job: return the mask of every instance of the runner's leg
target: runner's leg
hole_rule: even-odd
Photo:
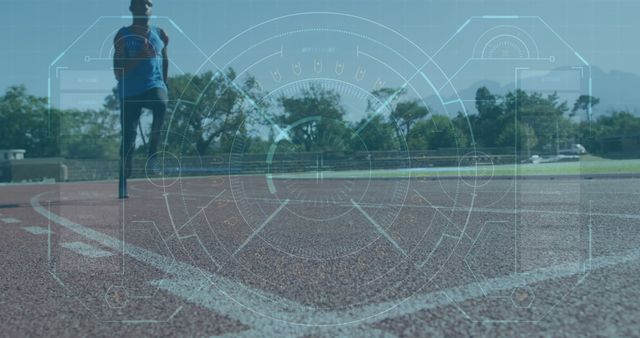
[[[135,148],[136,130],[142,109],[140,102],[137,102],[137,97],[124,98],[121,103],[121,112],[120,119],[121,123],[122,139],[120,153],[119,192],[119,197],[122,198],[127,197],[126,184],[126,179],[131,176],[133,155]]]
[[[165,90],[160,88],[155,88],[150,91],[150,99],[153,100],[150,108],[153,114],[153,120],[151,128],[151,133],[149,141],[149,158],[157,152],[157,151],[160,140],[162,136],[161,133],[164,121],[166,115],[168,98]]]

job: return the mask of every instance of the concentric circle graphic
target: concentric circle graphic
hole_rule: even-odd
[[[347,223],[359,214],[357,208],[362,204],[381,206],[375,216],[388,225],[392,224],[398,213],[407,193],[408,185],[406,180],[372,180],[373,163],[365,142],[356,130],[347,123],[324,116],[322,111],[316,111],[313,115],[298,119],[281,130],[278,138],[273,140],[265,155],[245,154],[246,137],[236,136],[230,157],[230,167],[240,168],[242,172],[251,172],[256,164],[264,166],[265,176],[231,175],[230,180],[234,198],[245,221],[256,229],[271,216],[263,207],[266,202],[283,206],[288,218],[283,223],[300,222],[301,227],[313,228],[316,233],[314,240],[318,241],[329,240],[340,231],[339,222]],[[298,81],[269,93],[263,100],[289,95],[294,96],[305,91],[314,90],[341,93],[341,99],[365,106],[367,100],[376,99],[361,89],[345,82],[323,78],[313,78],[303,81]],[[309,245],[300,245],[305,239],[291,240],[291,233],[284,237],[267,233],[262,238],[288,254],[309,259],[324,259],[351,254],[378,238],[374,233],[372,238],[355,237],[351,242],[340,245],[338,250],[331,246],[332,252],[324,252],[323,245],[308,251]],[[308,151],[292,147],[291,138],[312,128],[327,129],[316,141],[326,147],[323,151]],[[344,149],[344,136],[364,149],[356,163],[345,163],[335,159],[337,153]],[[403,167],[409,168],[409,156],[407,151],[399,147],[398,151],[404,160]],[[379,191],[390,192],[387,197]],[[400,138],[396,144],[403,144]]]
[[[463,107],[443,104],[442,97],[430,78],[431,73],[439,79],[447,78],[431,58],[413,43],[388,27],[360,17],[336,13],[300,13],[270,20],[242,32],[216,50],[201,67],[199,73],[214,72],[210,84],[190,83],[186,91],[201,90],[201,98],[216,84],[242,96],[242,108],[248,111],[232,136],[230,156],[223,160],[227,168],[229,194],[237,214],[207,217],[196,225],[197,212],[193,212],[189,226],[195,232],[183,243],[187,249],[196,235],[220,274],[239,279],[245,289],[217,283],[217,289],[258,314],[286,322],[307,325],[334,325],[361,320],[387,310],[429,285],[448,260],[464,233],[466,224],[452,225],[446,221],[446,212],[436,215],[424,208],[415,208],[416,204],[429,207],[430,199],[412,188],[411,153],[401,124],[392,113],[401,96],[445,113]],[[373,151],[377,123],[388,120],[393,127],[393,142],[384,152]],[[282,297],[277,299],[249,297],[255,284]],[[187,199],[167,204],[169,210],[190,210]],[[257,138],[269,140],[261,153],[253,149]],[[219,101],[205,109],[212,114],[219,113],[224,102]],[[296,289],[309,290],[304,295],[289,292]],[[334,316],[318,315],[327,312],[344,314]],[[385,177],[391,171],[403,175]],[[219,176],[212,176],[218,187],[220,182]],[[194,251],[194,262],[201,260]],[[199,102],[184,103],[197,107]],[[230,203],[221,202],[228,209]]]
[[[521,109],[519,98],[568,101],[580,94],[592,94],[590,65],[539,17],[495,16],[471,17],[432,55],[390,27],[355,15],[312,11],[273,18],[242,31],[224,43],[204,41],[218,49],[207,55],[170,17],[157,17],[159,26],[172,31],[172,48],[193,58],[172,57],[170,99],[161,149],[147,160],[136,157],[130,199],[114,203],[108,194],[88,193],[70,184],[62,185],[56,196],[38,194],[31,202],[34,209],[57,225],[48,229],[49,273],[99,319],[151,323],[147,309],[163,307],[152,320],[158,323],[180,318],[183,301],[197,304],[249,327],[245,335],[298,335],[358,336],[364,327],[438,308],[455,309],[473,322],[530,322],[545,319],[564,298],[544,283],[567,277],[575,288],[590,274],[592,263],[591,200],[584,200],[582,180],[544,182],[543,167],[531,162],[539,151],[562,146],[559,130],[539,109]],[[111,41],[125,17],[101,17],[50,64],[51,106],[65,109],[91,101],[100,102],[112,92],[113,72]],[[506,116],[504,128],[480,121],[499,112]],[[531,137],[530,129],[545,131],[539,139]],[[64,201],[60,206],[46,202],[50,197]],[[580,167],[571,165],[571,173],[580,176]],[[166,300],[178,299],[174,307],[166,307]],[[87,199],[95,199],[100,207],[89,205]]]
[[[181,171],[181,166],[179,158],[170,152],[161,151],[156,153],[149,157],[145,164],[145,174],[148,182],[157,187],[162,188],[167,188],[175,184],[180,180]]]
[[[495,172],[495,167],[491,155],[480,151],[476,151],[465,154],[460,160],[458,173],[464,183],[472,187],[480,187],[485,186],[493,179]]]

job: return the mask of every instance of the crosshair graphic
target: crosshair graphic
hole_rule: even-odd
[[[450,273],[470,276],[479,287],[480,305],[465,303],[465,295],[443,292],[437,302],[454,303],[464,316],[472,321],[526,322],[543,320],[562,300],[542,304],[545,294],[536,274],[551,262],[578,261],[578,266],[565,266],[556,275],[574,279],[577,286],[588,275],[591,262],[591,223],[584,224],[579,183],[567,188],[577,191],[565,205],[576,224],[567,233],[548,231],[554,225],[531,217],[532,209],[545,202],[532,192],[536,185],[518,181],[517,172],[510,184],[500,186],[495,178],[497,162],[476,146],[470,129],[472,149],[454,149],[458,175],[452,179],[435,177],[435,185],[423,188],[430,181],[414,179],[412,150],[401,132],[394,135],[393,164],[371,152],[365,136],[380,115],[397,126],[399,122],[389,117],[400,97],[409,97],[439,113],[451,117],[472,111],[475,99],[458,94],[458,81],[493,77],[518,89],[574,95],[591,93],[590,69],[586,61],[538,17],[474,17],[468,21],[432,56],[391,28],[365,18],[339,13],[301,13],[274,18],[241,32],[207,56],[173,21],[163,18],[202,63],[195,71],[184,65],[174,65],[181,73],[205,74],[208,70],[230,90],[242,97],[243,119],[227,141],[232,145],[229,157],[189,159],[197,142],[171,117],[166,135],[177,135],[179,151],[164,144],[162,163],[175,170],[175,175],[157,180],[148,176],[151,187],[139,188],[161,201],[148,214],[163,212],[165,225],[131,217],[125,204],[108,206],[104,212],[118,226],[109,233],[125,242],[130,229],[153,233],[153,254],[62,222],[73,232],[95,237],[104,246],[119,253],[98,271],[109,276],[93,289],[73,285],[74,274],[95,272],[96,265],[80,264],[55,244],[99,257],[110,257],[108,252],[75,242],[61,231],[49,246],[52,275],[86,307],[95,311],[97,320],[112,320],[111,309],[127,309],[136,299],[162,297],[158,289],[189,299],[215,299],[218,310],[241,321],[237,308],[278,323],[324,326],[365,322],[405,303],[421,310],[422,296],[436,287],[434,280],[446,269]],[[83,104],[102,96],[111,88],[106,78],[112,76],[107,42],[82,49],[78,43],[108,18],[101,18],[51,64],[50,72],[53,105]],[[276,113],[289,112],[283,98],[304,99],[307,94],[336,95],[347,114],[344,120],[336,119],[331,110],[318,109],[296,119],[280,119]],[[145,284],[143,293],[123,284],[124,258],[133,252],[141,262],[151,262],[165,274]],[[203,108],[185,99],[187,92],[205,93],[213,83],[191,83],[173,103],[176,111],[189,115],[196,107],[214,115],[220,112],[221,100]],[[340,140],[348,139],[361,150],[355,164],[335,160],[345,148]],[[296,148],[291,139],[322,128],[327,131],[306,148]],[[492,205],[512,197],[512,210],[495,212],[499,219],[487,221],[483,218]],[[487,257],[503,253],[495,243],[509,247],[509,260],[487,268]],[[249,153],[252,138],[259,136],[270,140],[263,154]],[[172,258],[176,243],[192,260],[188,266]],[[509,316],[482,312],[484,302],[500,304],[491,309],[509,309]],[[170,320],[182,309],[178,306],[148,322]],[[379,174],[390,167],[404,175],[387,180]],[[115,31],[106,31],[91,41],[109,41]],[[515,116],[526,123],[538,123],[535,114]],[[456,252],[464,264],[462,268],[449,263]],[[383,87],[395,89],[385,96],[372,95]],[[203,182],[189,177],[189,173],[207,174]],[[251,93],[242,85],[249,79],[256,85]],[[490,189],[505,189],[496,195],[485,195]],[[69,217],[77,210],[61,208]],[[520,162],[506,162],[519,170]],[[548,230],[537,229],[537,221]],[[473,39],[457,39],[470,34]]]
[[[302,118],[283,128],[281,137],[270,145],[267,153],[257,160],[267,166],[263,182],[257,181],[255,177],[231,176],[231,187],[240,212],[247,224],[261,224],[269,215],[259,212],[265,199],[281,205],[286,203],[284,209],[307,227],[314,227],[319,233],[332,234],[335,224],[352,220],[360,204],[377,205],[376,220],[387,229],[393,223],[407,194],[408,180],[376,182],[371,177],[374,164],[368,152],[362,155],[364,163],[343,164],[331,159],[332,154],[344,148],[344,135],[366,150],[367,146],[357,130],[344,121],[334,120],[318,111],[316,115]],[[294,96],[309,90],[318,90],[338,92],[343,100],[353,99],[353,104],[365,107],[368,99],[381,103],[361,88],[340,80],[325,78],[313,78],[304,80],[298,80],[289,85],[271,92],[262,99],[267,100],[285,95]],[[298,242],[287,237],[285,241],[276,237],[269,242],[276,241],[279,248],[288,247],[284,251],[290,254],[312,259],[321,259],[350,254],[377,239],[380,234],[373,232],[372,237],[358,238],[352,243],[342,244],[338,250],[332,250],[330,255],[322,252],[322,247],[306,253],[305,246],[296,247]],[[309,153],[291,149],[289,136],[317,126],[338,132],[326,133],[317,141],[329,147],[327,152]],[[245,137],[237,135],[230,158],[230,167],[241,168],[255,163],[246,161],[245,146]],[[401,169],[410,167],[409,157],[402,140],[398,139]],[[358,169],[353,178],[341,177],[339,165],[346,169],[350,166]],[[382,198],[375,190],[387,191],[390,197]],[[301,162],[292,164],[291,159]],[[298,164],[298,169],[289,167]]]
[[[289,300],[243,304],[259,314],[290,323],[310,325],[331,325],[354,321],[379,313],[380,308],[365,310],[362,306],[385,301],[400,302],[427,285],[444,265],[464,233],[466,224],[441,224],[441,217],[424,217],[428,221],[414,223],[419,235],[407,233],[403,208],[408,199],[419,199],[411,189],[411,158],[404,134],[394,133],[392,158],[382,158],[369,150],[371,139],[364,136],[375,128],[376,119],[383,118],[398,126],[391,113],[401,96],[405,95],[444,114],[453,114],[465,109],[463,105],[444,105],[430,73],[443,85],[446,77],[431,58],[415,44],[389,28],[364,18],[338,13],[302,13],[273,19],[253,27],[224,44],[202,66],[200,72],[213,71],[228,82],[228,87],[246,96],[244,104],[252,110],[235,134],[228,162],[230,191],[238,214],[219,223],[206,218],[181,229],[181,236],[191,242],[193,236],[199,238],[220,273],[239,271],[248,276],[245,282],[260,281],[270,290],[284,290],[284,294],[306,305],[292,310]],[[264,154],[250,153],[249,147],[254,136],[268,136],[269,144]],[[340,155],[346,150],[345,141],[361,150],[352,162],[340,161]],[[375,174],[387,168],[407,174],[401,179],[382,179]],[[246,92],[242,85],[249,74],[257,82],[258,93]],[[350,315],[338,318],[318,316],[322,311],[349,310]],[[287,283],[307,289],[308,295],[287,294]],[[355,279],[334,287],[330,281],[340,279],[347,269]],[[307,110],[294,104],[313,99],[320,103]],[[345,111],[344,120],[335,107],[321,104],[332,97],[338,101],[337,109]],[[272,278],[268,265],[277,265],[282,278]],[[379,268],[367,269],[376,257],[384,261]],[[384,96],[375,96],[374,91],[389,87],[393,89]],[[410,219],[417,219],[423,211],[411,211]],[[306,276],[295,273],[301,268],[306,269]],[[182,208],[181,202],[167,208]],[[227,75],[230,68],[235,72],[233,78]]]

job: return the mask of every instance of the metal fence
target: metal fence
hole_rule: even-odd
[[[475,165],[494,165],[518,163],[527,155],[514,153],[512,148],[493,148],[491,149],[446,149],[417,151],[337,152],[282,153],[271,156],[267,154],[218,154],[203,157],[187,156],[160,161],[164,176],[201,176],[231,174],[253,174],[322,171],[372,170],[470,166]],[[54,166],[49,159],[32,159],[28,161],[6,161],[0,164],[0,180],[7,182],[16,181],[16,177],[20,176],[22,180],[37,180],[45,178],[53,178],[57,181],[92,181],[118,179],[119,160],[59,159]],[[148,174],[145,168],[146,160],[145,156],[136,156],[134,160],[132,178],[145,178]],[[31,176],[25,174],[15,175],[18,167],[21,173],[32,173]],[[40,166],[43,161],[49,164],[46,168]],[[60,176],[61,169],[65,175]],[[37,171],[33,167],[40,167]]]

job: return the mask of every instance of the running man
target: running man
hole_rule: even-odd
[[[167,108],[168,94],[167,82],[168,64],[167,47],[169,39],[166,33],[158,27],[150,26],[149,22],[152,10],[152,0],[131,0],[129,9],[133,16],[132,25],[120,28],[114,40],[114,54],[113,63],[115,75],[118,82],[117,87],[121,110],[121,128],[123,135],[121,150],[119,193],[119,198],[127,198],[126,179],[131,176],[133,155],[135,148],[136,132],[143,107],[153,111],[153,119],[148,147],[149,158],[146,164],[155,171],[159,169],[155,156],[161,136],[161,132]]]

